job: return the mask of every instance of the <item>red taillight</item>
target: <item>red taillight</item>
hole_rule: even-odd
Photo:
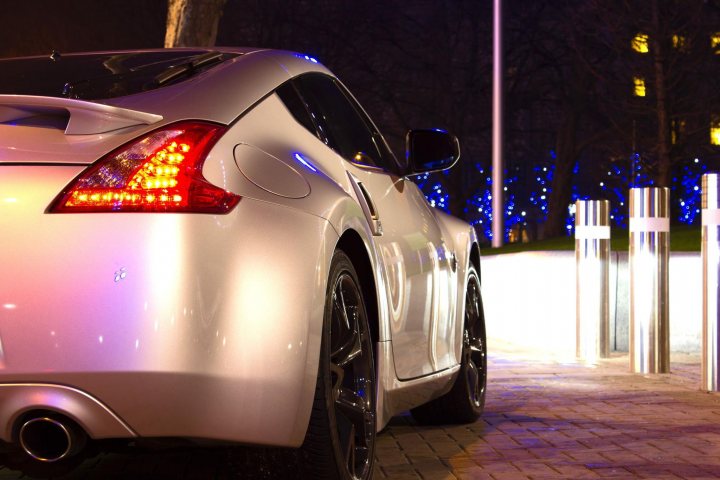
[[[240,197],[207,182],[202,175],[203,164],[209,151],[227,128],[220,125],[196,121],[187,121],[168,125],[129,143],[105,156],[71,182],[47,210],[52,213],[95,212],[165,212],[228,213],[238,202]]]

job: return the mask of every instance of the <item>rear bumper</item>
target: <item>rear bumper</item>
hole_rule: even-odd
[[[51,410],[61,412],[75,419],[87,433],[96,439],[109,438],[123,438],[137,436],[128,426],[109,409],[95,398],[79,390],[67,386],[38,383],[25,383],[23,384],[0,384],[0,418],[5,420],[5,427],[1,434],[0,439],[10,443],[16,440],[17,427],[24,414],[36,410]]]
[[[302,403],[301,392],[296,383],[275,381],[272,385],[267,378],[213,377],[206,375],[170,373],[108,372],[48,375],[27,375],[31,377],[60,380],[83,386],[84,389],[53,383],[0,383],[0,419],[3,423],[0,440],[15,442],[20,419],[27,413],[39,410],[48,410],[60,413],[74,420],[93,439],[152,437],[180,437],[265,445],[298,446],[304,436],[304,428],[299,436],[297,430],[298,417],[302,417],[299,407]]]

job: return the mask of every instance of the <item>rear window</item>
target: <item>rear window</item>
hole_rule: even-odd
[[[60,97],[90,100],[105,99],[129,95],[155,89],[185,80],[195,74],[208,69],[239,54],[233,53],[210,52],[206,50],[192,51],[179,51],[131,52],[92,54],[61,55],[54,57],[40,57],[0,60],[0,94],[30,95]]]

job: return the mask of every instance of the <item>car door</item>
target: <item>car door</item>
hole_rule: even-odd
[[[430,208],[417,186],[397,173],[400,168],[381,136],[350,94],[333,78],[320,74],[307,74],[296,79],[296,86],[309,108],[322,138],[328,145],[347,160],[346,167],[349,179],[366,214],[385,265],[387,292],[391,321],[391,330],[396,373],[400,379],[414,378],[451,366],[455,360],[450,347],[452,334],[447,326],[454,311],[452,304],[451,259],[440,229]]]

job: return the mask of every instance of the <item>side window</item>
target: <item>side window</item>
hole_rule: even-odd
[[[299,95],[296,89],[293,85],[292,81],[288,81],[279,87],[276,92],[289,111],[298,122],[314,135],[318,134],[303,99]]]
[[[321,74],[307,74],[297,78],[295,82],[301,95],[310,109],[321,137],[327,144],[345,158],[352,161],[373,166],[386,167],[386,162],[376,144],[376,138],[370,126],[361,115],[359,111],[331,77]]]

